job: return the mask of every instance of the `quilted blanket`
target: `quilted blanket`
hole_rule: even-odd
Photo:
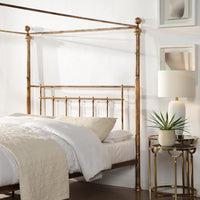
[[[4,125],[0,125],[0,145],[7,149],[13,156],[17,162],[19,170],[21,199],[24,200],[61,200],[69,198],[69,186],[67,166],[66,156],[65,153],[59,144],[53,140],[47,137],[41,136],[30,131],[21,128],[17,128],[13,126]]]

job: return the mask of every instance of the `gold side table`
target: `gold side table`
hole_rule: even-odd
[[[193,144],[194,142],[198,140],[198,138],[189,135],[185,135],[181,138],[177,138],[177,142],[174,146],[170,147],[165,147],[158,144],[157,143],[158,137],[157,135],[153,135],[149,137],[149,199],[151,200],[152,198],[152,193],[154,193],[155,197],[156,200],[161,197],[172,196],[176,200],[177,200],[178,196],[187,197],[187,199],[194,199],[194,197],[197,192],[195,188],[194,187],[194,181],[193,160],[193,154],[195,153],[196,149],[196,148]],[[165,151],[167,151],[170,157],[173,158],[174,162],[174,170],[175,174],[174,181],[174,185],[165,185],[159,186],[157,180],[157,157],[158,153],[160,150]],[[182,185],[177,185],[177,161],[178,157],[182,159]],[[152,187],[151,182],[151,152],[153,153],[154,157],[154,187]],[[174,192],[164,192],[163,189],[171,189],[169,188],[174,188]],[[177,193],[179,188],[181,188],[182,192]],[[186,182],[185,183],[185,178],[186,178]],[[186,173],[186,177],[185,176]]]

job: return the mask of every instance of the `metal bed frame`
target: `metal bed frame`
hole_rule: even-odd
[[[104,28],[89,29],[71,30],[53,31],[45,32],[30,32],[30,27],[28,26],[25,27],[25,32],[12,31],[8,30],[0,30],[0,32],[24,35],[26,39],[27,53],[27,96],[26,98],[27,114],[31,114],[31,88],[39,88],[40,92],[40,114],[42,114],[42,100],[48,99],[52,99],[52,115],[54,115],[54,101],[57,99],[65,99],[65,113],[67,116],[67,101],[70,99],[77,99],[79,103],[79,117],[80,115],[80,111],[81,103],[80,105],[81,100],[88,100],[92,102],[92,116],[94,116],[94,101],[99,100],[106,101],[107,105],[107,118],[108,116],[108,108],[109,102],[113,100],[121,102],[121,127],[123,130],[124,112],[123,106],[124,104],[124,97],[123,93],[125,88],[135,88],[135,131],[136,153],[136,159],[120,163],[114,164],[111,169],[132,165],[136,165],[135,174],[136,177],[135,182],[135,190],[140,192],[141,188],[140,167],[140,40],[141,30],[139,26],[141,24],[141,20],[138,16],[135,20],[136,25],[129,24],[110,21],[96,19],[66,14],[49,11],[19,6],[10,4],[0,3],[0,7],[1,6],[17,9],[20,9],[29,11],[42,13],[72,18],[83,20],[93,21],[98,22],[110,24],[120,25],[120,27]],[[31,45],[31,36],[42,34],[52,34],[69,33],[86,32],[101,31],[120,30],[123,29],[134,29],[136,38],[135,55],[136,62],[135,73],[135,86],[126,85],[128,86],[122,85],[117,86],[115,85],[84,85],[86,86],[80,85],[32,85],[31,82]],[[118,98],[112,98],[78,97],[47,97],[43,96],[43,90],[46,88],[62,88],[119,88],[121,92],[121,96]],[[14,191],[19,189],[19,184],[14,184],[16,185],[11,185],[0,187],[0,193],[6,193],[11,191],[14,196]],[[68,176],[71,178],[77,177],[83,175],[80,173],[75,173]]]

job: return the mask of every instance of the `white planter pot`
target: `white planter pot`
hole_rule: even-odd
[[[172,146],[174,145],[176,141],[176,137],[175,132],[174,130],[159,130],[159,135],[158,140],[160,145],[163,146]]]

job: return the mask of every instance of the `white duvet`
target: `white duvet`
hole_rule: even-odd
[[[20,128],[28,130],[40,135],[48,137],[54,140],[61,145],[64,150],[65,151],[68,163],[68,169],[69,173],[82,172],[86,181],[90,181],[99,175],[101,171],[107,169],[111,168],[111,161],[103,146],[100,141],[94,133],[88,129],[84,127],[78,126],[52,119],[24,116],[26,117],[4,117],[0,118],[0,125],[16,126]],[[6,150],[0,147],[0,186],[18,183],[19,181],[19,174],[17,164],[11,154]]]

